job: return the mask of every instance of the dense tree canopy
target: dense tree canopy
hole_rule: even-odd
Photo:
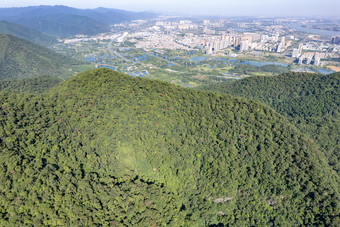
[[[34,76],[36,77],[32,77],[21,79],[0,79],[0,91],[5,91],[16,92],[21,93],[19,92],[34,93],[40,93],[47,90],[52,87],[55,86],[62,81],[62,80],[56,77],[50,76]]]
[[[258,102],[209,92],[185,89],[162,82],[130,77],[107,69],[100,69],[82,73],[41,94],[21,94],[5,91],[0,92],[0,182],[0,225],[69,225],[73,226],[96,225],[154,226],[159,225],[184,226],[232,225],[239,226],[248,225],[271,226],[284,225],[291,226],[312,225],[339,226],[339,177],[328,165],[321,150],[282,116],[270,108]]]
[[[0,20],[0,33],[3,34],[7,34],[15,36],[29,41],[36,44],[46,46],[50,46],[53,44],[57,43],[57,39],[48,35],[39,32],[27,27],[14,23],[9,22],[4,20]]]
[[[70,70],[74,65],[81,65],[85,63],[83,62],[69,58],[44,47],[40,46],[19,38],[10,35],[4,34],[0,34],[0,78],[22,78],[31,76],[42,75],[59,75],[64,74]]]
[[[270,106],[280,113],[284,115],[304,133],[310,136],[324,151],[334,169],[340,174],[340,149],[339,145],[340,125],[340,116],[339,112],[340,102],[340,73],[336,73],[328,75],[324,75],[305,73],[288,73],[273,77],[251,77],[233,82],[225,82],[207,85],[201,88],[222,93],[227,93],[232,95],[260,101]]]

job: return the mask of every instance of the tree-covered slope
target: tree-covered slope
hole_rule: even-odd
[[[181,88],[162,82],[130,77],[108,69],[100,69],[85,72],[71,78],[41,95],[6,93],[0,93],[0,180],[0,225],[62,225],[71,226],[104,225],[131,226],[158,226],[162,225],[177,226],[242,225],[275,226],[327,225],[334,226],[339,225],[339,178],[328,165],[321,151],[283,117],[268,107],[258,102],[224,95]]]
[[[37,45],[27,41],[10,35],[4,34],[0,34],[0,78],[19,78],[37,75],[59,75],[64,73],[68,71],[72,66],[77,65],[83,64],[82,62],[69,58],[44,47]]]
[[[321,146],[334,169],[340,174],[340,149],[339,145],[340,125],[340,116],[339,112],[340,102],[340,73],[336,73],[328,75],[324,75],[304,73],[287,73],[279,76],[271,77],[251,77],[230,83],[230,82],[214,84],[203,87],[205,89],[222,93],[227,93],[236,96],[244,97],[250,99],[258,100],[270,106],[280,113],[284,115],[303,132],[309,135]]]
[[[0,22],[0,34],[7,34],[11,35],[27,40],[31,42],[39,45],[48,46],[52,44],[57,42],[57,40],[53,37],[46,35],[27,27],[14,23],[8,22],[3,20],[1,21]]]
[[[40,93],[45,91],[56,85],[62,81],[61,79],[54,76],[34,76],[36,77],[32,77],[20,79],[0,79],[0,91],[4,91],[20,93]]]

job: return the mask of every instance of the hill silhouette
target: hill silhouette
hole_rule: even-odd
[[[18,8],[14,7],[10,8],[0,8],[0,20],[4,20],[15,23],[20,24],[46,34],[64,37],[72,36],[80,34],[85,35],[93,35],[110,31],[109,25],[116,24],[132,20],[152,18],[157,15],[153,13],[143,12],[133,12],[121,10],[104,8],[90,9],[79,9],[60,5],[50,6],[43,5],[41,6],[20,7]]]

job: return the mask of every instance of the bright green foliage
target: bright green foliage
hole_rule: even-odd
[[[221,225],[246,226],[289,226],[314,225],[335,226],[339,224],[339,177],[328,165],[323,156],[312,143],[283,117],[268,107],[258,102],[224,95],[181,88],[162,82],[130,77],[108,69],[100,69],[82,73],[39,95],[0,93],[0,208],[0,226],[36,225],[91,226],[95,225],[140,226],[198,226]]]
[[[85,64],[80,61],[72,59],[57,53],[44,47],[39,46],[22,39],[10,35],[4,34],[0,34],[0,78],[20,78],[38,75],[59,75],[64,73],[68,71],[72,66],[76,65]]]
[[[339,145],[340,125],[340,115],[339,111],[340,103],[340,73],[336,73],[328,75],[324,75],[304,73],[287,73],[279,76],[271,77],[252,77],[231,83],[229,82],[210,85],[204,87],[204,89],[226,93],[251,99],[258,100],[270,106],[280,113],[284,115],[304,133],[311,137],[311,141],[315,140],[321,147],[328,159],[330,164],[340,175],[340,149]]]

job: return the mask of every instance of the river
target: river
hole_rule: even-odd
[[[298,31],[304,32],[306,33],[322,35],[327,36],[335,36],[340,35],[340,32],[336,31],[323,30],[319,29],[314,29],[302,27],[302,25],[300,24],[290,24],[286,26],[290,27],[288,28],[294,29]]]

